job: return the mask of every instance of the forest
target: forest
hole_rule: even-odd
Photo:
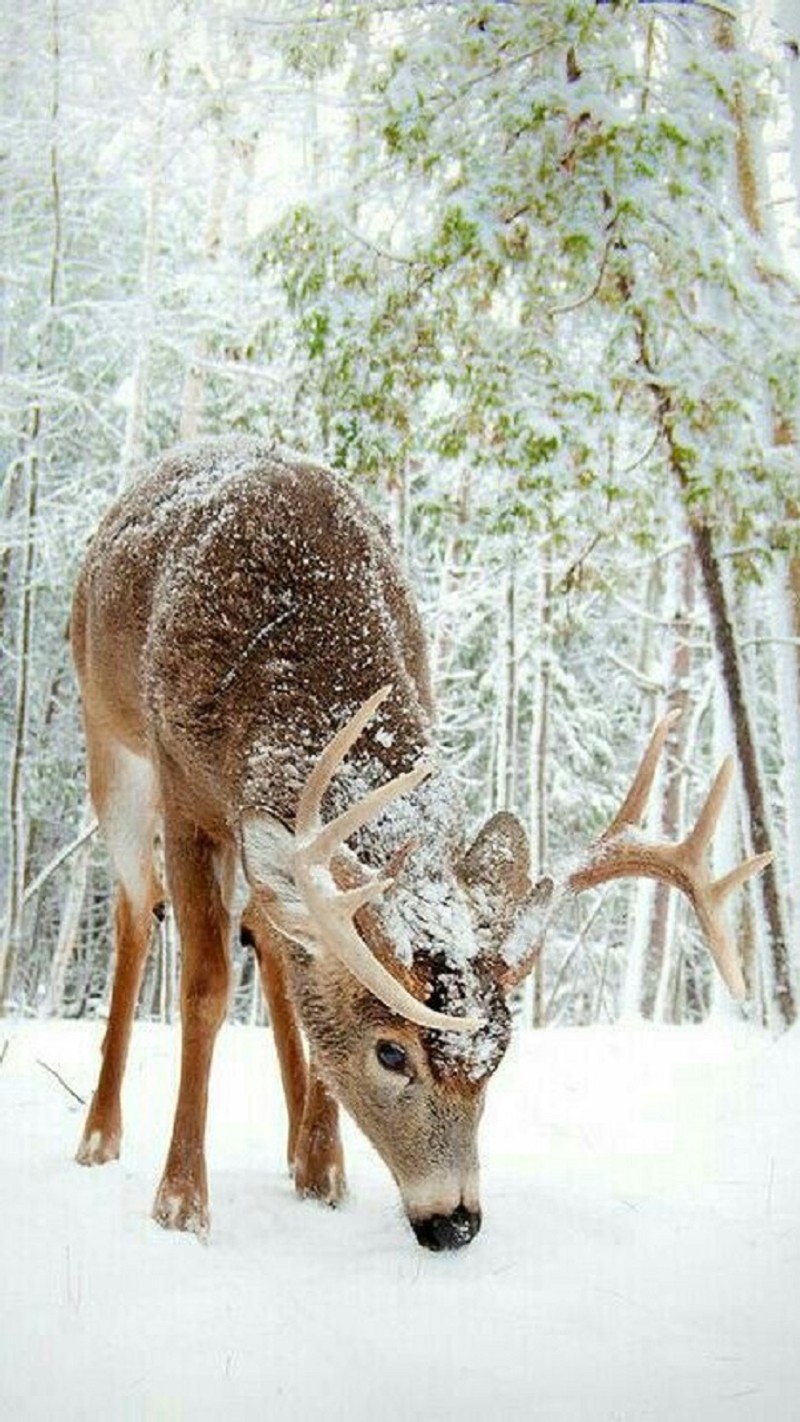
[[[7,1014],[103,1017],[110,985],[111,877],[86,794],[80,713],[68,642],[71,593],[91,529],[148,457],[201,434],[250,431],[326,461],[359,487],[392,524],[428,628],[443,743],[475,818],[512,805],[528,822],[536,872],[598,834],[614,812],[656,716],[680,708],[646,830],[673,841],[691,827],[717,763],[733,750],[736,781],[712,849],[720,873],[747,854],[774,851],[773,864],[736,897],[732,911],[754,1020],[777,1031],[795,1022],[800,961],[800,366],[800,65],[789,0],[666,4],[437,0],[142,0],[142,4],[38,0],[4,8],[1,207],[0,776],[0,1003]],[[733,1012],[686,905],[644,880],[585,895],[559,923],[519,1013],[532,1026],[612,1023],[625,1015],[678,1024]],[[139,1014],[168,1022],[175,1011],[179,948],[170,919],[158,927]],[[251,954],[236,944],[233,1018],[264,1019]]]

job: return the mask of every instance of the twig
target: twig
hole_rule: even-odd
[[[548,315],[555,316],[571,313],[590,303],[599,293],[608,264],[611,250],[611,243],[609,239],[604,245],[603,253],[595,280],[589,290],[579,297],[561,305],[550,307]]]
[[[614,236],[619,214],[615,213],[606,225],[606,237],[600,262],[596,277],[590,289],[582,295],[564,304],[556,306],[550,308],[549,315],[554,316],[570,313],[586,305],[594,299],[600,291],[610,258],[614,240]]]
[[[10,1039],[6,1038],[3,1043],[2,1049],[0,1051],[0,1066],[2,1066],[6,1056],[8,1050],[9,1044]]]
[[[543,1021],[548,1022],[551,1012],[554,1008],[556,996],[567,968],[579,950],[585,948],[585,941],[596,920],[605,906],[607,894],[604,894],[598,898],[561,963],[543,1013]]]
[[[610,662],[643,689],[647,692],[662,695],[665,690],[663,683],[648,676],[634,665],[613,654],[609,653],[608,658]]]
[[[22,904],[26,905],[37,895],[44,885],[63,864],[88,840],[95,834],[98,828],[98,823],[95,819],[79,832],[77,837],[63,848],[54,858],[36,877],[25,890]]]
[[[74,1090],[55,1069],[45,1062],[40,1059],[36,1059],[38,1064],[55,1078],[62,1086],[80,1105],[86,1105],[85,1099]]]

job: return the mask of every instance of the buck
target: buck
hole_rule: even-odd
[[[82,694],[90,789],[116,871],[115,974],[99,1079],[76,1158],[88,1166],[115,1159],[122,1139],[120,1092],[135,1005],[152,928],[166,897],[153,850],[159,839],[181,941],[181,1070],[173,1133],[153,1212],[161,1226],[207,1234],[209,1213],[204,1144],[209,1073],[215,1037],[227,1011],[229,942],[238,865],[250,890],[242,929],[255,948],[279,1059],[289,1118],[288,1156],[297,1191],[335,1205],[346,1188],[337,1110],[342,1103],[388,1165],[419,1243],[435,1250],[464,1246],[480,1229],[477,1134],[488,1082],[503,1057],[510,1035],[509,995],[534,966],[549,919],[566,896],[624,875],[647,875],[680,888],[693,903],[717,966],[735,997],[745,993],[741,970],[722,912],[723,901],[769,857],[751,858],[714,883],[703,860],[732,770],[726,762],[691,833],[681,844],[648,844],[637,830],[672,717],[660,721],[621,809],[600,839],[560,872],[532,883],[526,834],[517,817],[499,812],[466,844],[463,806],[434,753],[434,712],[422,625],[385,528],[348,485],[329,471],[252,440],[231,439],[187,445],[158,461],[111,508],[91,543],[74,598],[71,635]]]

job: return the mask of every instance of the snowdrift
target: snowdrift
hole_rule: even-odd
[[[148,1214],[168,1141],[178,1064],[178,1031],[138,1023],[126,1085],[123,1159],[102,1169],[84,1170],[72,1163],[83,1111],[42,1062],[87,1098],[94,1082],[103,1024],[4,1024],[0,1082],[0,1415],[18,1422],[36,1419],[257,1419],[340,1422],[431,1417],[469,1422],[496,1419],[796,1419],[800,1413],[800,1033],[777,1040],[745,1027],[583,1029],[521,1034],[491,1087],[482,1138],[484,1228],[471,1247],[453,1256],[427,1255],[414,1242],[385,1169],[361,1138],[345,1127],[351,1198],[338,1212],[295,1199],[284,1166],[284,1113],[269,1031],[229,1027],[220,1036],[212,1084],[208,1149],[212,1208],[212,1243],[161,1232]]]

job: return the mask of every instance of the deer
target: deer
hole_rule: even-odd
[[[153,924],[170,896],[181,943],[181,1067],[173,1130],[152,1213],[160,1226],[208,1238],[210,1215],[204,1141],[213,1046],[228,1007],[230,935],[245,883],[241,936],[254,949],[277,1052],[288,1117],[288,1160],[297,1193],[336,1206],[347,1192],[338,1110],[343,1106],[389,1167],[417,1241],[432,1251],[457,1249],[473,1240],[481,1226],[477,1137],[487,1089],[511,1039],[511,998],[537,963],[548,925],[568,897],[622,876],[649,876],[681,890],[694,907],[713,960],[735,999],[746,996],[742,970],[723,907],[731,892],[768,863],[769,855],[751,857],[714,882],[705,855],[732,775],[731,758],[723,764],[693,829],[681,843],[648,842],[639,827],[674,713],[659,720],[623,804],[602,835],[561,868],[534,878],[526,830],[517,815],[500,810],[469,837],[462,795],[436,751],[435,712],[422,619],[387,528],[344,477],[257,437],[223,436],[180,446],[151,463],[108,510],[90,544],[75,590],[70,629],[84,721],[89,789],[116,874],[113,986],[97,1082],[76,1156],[92,1167],[119,1157],[122,1131],[120,1096],[134,1014]]]

